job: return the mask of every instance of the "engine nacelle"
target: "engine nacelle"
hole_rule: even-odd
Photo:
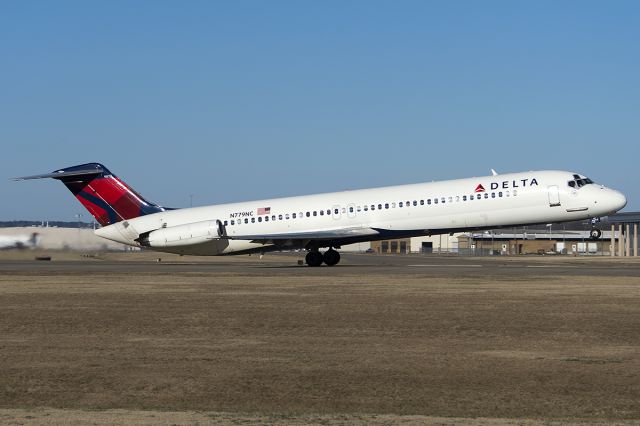
[[[167,247],[175,247],[195,245],[205,243],[212,240],[219,239],[225,234],[223,224],[218,220],[210,220],[208,221],[196,222],[187,224],[163,228],[152,231],[147,234],[141,235],[138,241],[142,246],[154,248]]]

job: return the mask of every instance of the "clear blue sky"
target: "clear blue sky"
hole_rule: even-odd
[[[0,219],[71,220],[84,209],[58,181],[11,182],[7,178],[50,171],[86,162],[100,161],[153,202],[168,206],[188,206],[190,193],[196,205],[484,175],[493,167],[500,172],[540,169],[577,170],[600,182],[625,192],[629,200],[626,210],[640,209],[637,169],[640,135],[640,6],[639,1],[289,1],[115,1],[14,1],[0,2],[0,138],[1,144]]]

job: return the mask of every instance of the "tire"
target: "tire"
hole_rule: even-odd
[[[321,265],[323,261],[323,255],[318,251],[312,251],[308,252],[305,258],[306,264],[311,267],[317,267]]]
[[[601,237],[602,233],[600,229],[594,228],[590,230],[590,238],[593,240],[597,240]]]
[[[339,263],[340,259],[340,255],[338,251],[331,249],[324,253],[323,258],[324,263],[328,266],[333,266]]]

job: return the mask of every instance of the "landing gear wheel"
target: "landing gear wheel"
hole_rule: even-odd
[[[307,265],[311,267],[316,267],[321,265],[323,261],[323,255],[318,251],[309,251],[306,256],[305,259]]]
[[[590,230],[590,238],[593,240],[598,240],[601,236],[602,234],[600,229],[594,228]]]
[[[340,259],[340,255],[338,251],[331,249],[330,249],[324,253],[323,258],[324,263],[328,266],[333,266],[339,263]]]

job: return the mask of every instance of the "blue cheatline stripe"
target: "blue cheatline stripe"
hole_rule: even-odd
[[[110,223],[115,223],[121,220],[116,211],[108,204],[102,200],[83,191],[79,192],[76,195],[81,197],[87,201],[105,210],[108,214]]]
[[[141,206],[140,213],[141,217],[143,215],[151,214],[159,212],[164,211],[164,208],[154,205],[151,204],[147,202],[146,201],[147,205],[142,204]]]

